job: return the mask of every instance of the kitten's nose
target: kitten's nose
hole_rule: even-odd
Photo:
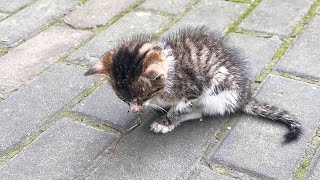
[[[130,107],[130,111],[134,113],[138,113],[139,112],[142,110],[142,106],[137,105],[135,104],[131,104]]]

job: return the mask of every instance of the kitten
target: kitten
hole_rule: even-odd
[[[123,42],[117,47],[105,53],[97,63],[87,71],[85,75],[103,75],[109,77],[109,82],[119,98],[128,104],[132,112],[139,112],[145,107],[159,108],[167,113],[163,116],[151,124],[151,130],[157,133],[166,133],[172,130],[184,121],[201,118],[202,116],[225,115],[241,112],[273,120],[284,124],[288,127],[289,131],[285,136],[285,143],[297,139],[301,133],[301,125],[297,122],[295,117],[280,109],[266,103],[260,102],[252,97],[250,91],[250,84],[246,72],[246,66],[244,60],[237,51],[225,46],[221,38],[217,38],[216,35],[205,27],[198,27],[196,28],[186,28],[168,37],[156,41],[152,36],[144,35],[133,36],[132,38]]]

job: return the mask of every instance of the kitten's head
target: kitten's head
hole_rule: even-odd
[[[117,48],[107,52],[102,56],[98,62],[85,73],[85,75],[98,75],[109,76],[108,80],[118,97],[125,102],[128,103],[132,112],[140,112],[143,108],[143,104],[163,90],[165,86],[165,80],[167,77],[168,66],[165,55],[162,52],[161,48],[151,41],[150,37],[142,36],[144,37],[135,37],[130,40],[123,43]]]

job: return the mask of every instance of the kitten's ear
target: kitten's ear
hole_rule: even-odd
[[[109,76],[111,72],[111,68],[113,59],[113,51],[108,51],[110,52],[105,53],[94,66],[93,66],[83,75],[87,76],[92,75],[96,75]]]
[[[143,76],[151,81],[157,81],[164,80],[165,78],[164,74],[161,70],[161,69],[157,70],[151,70],[144,73]]]
[[[152,81],[157,80],[164,80],[165,78],[165,74],[167,73],[168,69],[168,65],[165,58],[164,54],[160,51],[156,50],[151,50],[146,56],[145,60],[144,58],[143,69],[144,69],[142,75],[144,77]]]

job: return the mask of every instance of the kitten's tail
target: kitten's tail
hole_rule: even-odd
[[[299,122],[297,122],[295,117],[287,112],[269,104],[260,102],[255,99],[254,99],[246,105],[242,110],[246,113],[251,115],[258,116],[276,121],[284,124],[288,127],[289,131],[284,137],[285,137],[285,143],[291,142],[292,141],[298,139],[302,132],[301,125]]]

